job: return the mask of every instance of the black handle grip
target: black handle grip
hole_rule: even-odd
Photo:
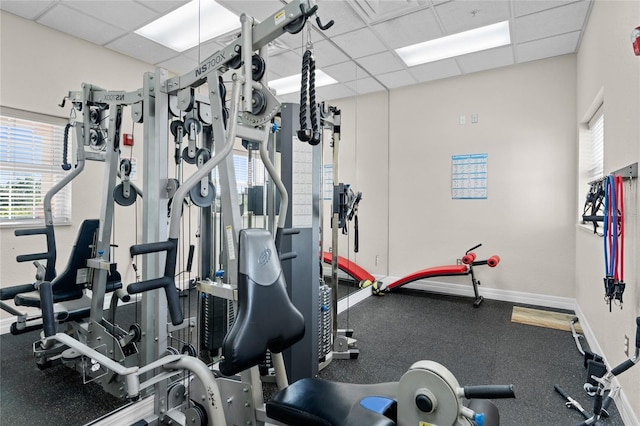
[[[49,337],[56,334],[56,324],[54,312],[54,307],[52,286],[51,282],[46,281],[39,284],[40,303],[41,307],[44,336]]]
[[[18,229],[14,231],[14,235],[17,236],[33,235],[48,234],[48,228],[33,228],[29,229]]]
[[[635,365],[634,361],[630,359],[628,359],[612,369],[610,373],[616,376],[624,372],[630,368]]]
[[[637,327],[636,332],[636,348],[640,349],[640,316],[636,318],[636,325]]]
[[[163,277],[134,283],[128,285],[127,290],[128,294],[134,294],[157,289],[164,289],[167,301],[167,305],[173,325],[180,325],[184,319],[180,303],[178,291],[175,284],[175,272],[176,264],[178,239],[170,239],[165,241],[135,245],[130,247],[131,256],[162,251],[167,251],[164,275]]]
[[[130,247],[130,255],[133,256],[141,254],[146,254],[158,252],[163,251],[168,251],[174,248],[175,244],[170,241],[160,241],[162,242],[157,242],[135,245]]]
[[[569,400],[570,397],[569,396],[559,385],[555,384],[554,383],[554,387],[555,391],[559,393],[565,400]]]
[[[480,385],[478,386],[466,386],[463,388],[465,397],[469,399],[490,399],[511,398],[515,398],[515,394],[513,389],[513,385]]]
[[[16,256],[16,261],[19,262],[25,262],[37,260],[48,259],[50,257],[48,253],[36,253],[34,254],[30,254],[20,255]]]
[[[0,289],[0,300],[8,300],[13,299],[17,295],[22,293],[34,291],[35,289],[34,284],[26,284],[24,285],[19,285]]]

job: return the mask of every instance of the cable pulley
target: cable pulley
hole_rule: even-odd
[[[261,80],[265,73],[266,69],[266,64],[263,58],[257,54],[252,55],[252,78],[255,82]]]
[[[258,90],[252,90],[252,114],[257,115],[261,114],[265,111],[267,104],[267,100],[265,95],[262,91]]]

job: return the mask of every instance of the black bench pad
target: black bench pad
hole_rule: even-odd
[[[396,425],[395,421],[381,414],[368,410],[360,405],[360,401],[366,397],[377,396],[395,399],[398,387],[398,382],[374,384],[356,384],[333,382],[315,378],[303,378],[277,393],[266,405],[267,417],[292,426],[391,426]]]

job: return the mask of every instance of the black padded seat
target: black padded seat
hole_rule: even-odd
[[[79,299],[84,296],[85,284],[77,282],[78,271],[86,267],[87,260],[92,257],[94,240],[96,232],[99,226],[99,219],[88,219],[83,221],[79,229],[76,243],[72,249],[70,258],[65,270],[51,281],[53,293],[53,302],[56,303]],[[32,291],[18,294],[14,297],[14,301],[17,306],[24,306],[40,308],[40,296],[38,291]],[[114,291],[122,287],[121,276],[117,271],[109,274],[106,290],[108,292]]]
[[[277,393],[266,405],[267,416],[271,419],[293,426],[392,426],[397,424],[391,418],[363,407],[360,402],[367,397],[381,397],[393,399],[397,396],[398,382],[374,384],[356,384],[333,382],[315,378],[303,378]],[[396,418],[396,406],[395,401],[392,406],[388,408],[387,413],[390,417]]]
[[[304,317],[291,302],[288,296],[285,281],[274,242],[270,233],[263,229],[246,229],[241,231],[239,236],[238,295],[238,313],[232,328],[226,336],[222,345],[223,358],[219,364],[220,372],[228,377],[256,365],[264,359],[267,349],[274,353],[281,352],[301,339],[305,331]]]

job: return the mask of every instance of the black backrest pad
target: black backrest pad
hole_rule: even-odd
[[[290,301],[276,248],[271,234],[265,229],[247,229],[240,231],[238,265],[238,311],[234,325],[223,341],[222,351],[223,359],[218,366],[223,375],[233,375],[258,364],[263,360],[267,349],[275,353],[281,352],[300,340],[304,335],[305,328],[303,316]]]
[[[86,267],[86,262],[92,255],[92,247],[94,240],[95,234],[99,226],[99,219],[88,219],[83,221],[80,227],[75,245],[72,249],[68,264],[62,273],[59,274],[52,282],[54,301],[61,300],[68,300],[81,297],[83,293],[83,287],[76,284],[77,270]]]

